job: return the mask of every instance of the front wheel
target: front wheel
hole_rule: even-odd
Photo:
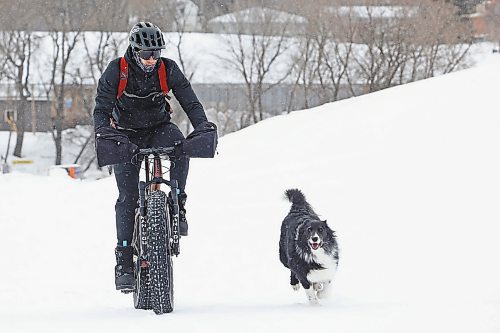
[[[142,248],[141,244],[143,236],[146,232],[147,229],[145,219],[142,218],[137,209],[135,219],[135,223],[133,239],[134,255],[134,268],[135,285],[133,294],[134,306],[137,309],[141,309],[148,310],[152,309],[151,302],[150,280],[149,271],[149,266],[146,261],[142,259]]]
[[[141,309],[148,310],[152,309],[150,298],[150,289],[149,285],[150,283],[150,279],[149,275],[148,268],[141,268],[140,263],[136,264],[135,283],[134,294],[133,292],[134,307],[137,309]]]
[[[173,311],[173,271],[172,258],[168,246],[170,238],[169,221],[169,217],[167,213],[167,195],[162,191],[153,191],[149,197],[147,202],[148,240],[148,248],[149,276],[152,309],[157,314],[169,313]]]

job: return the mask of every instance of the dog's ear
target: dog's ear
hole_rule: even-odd
[[[334,230],[329,227],[327,221],[328,220],[323,220],[325,221],[321,221],[324,222],[326,224],[328,228],[327,229],[327,233],[331,235],[332,238],[336,238],[337,236]]]

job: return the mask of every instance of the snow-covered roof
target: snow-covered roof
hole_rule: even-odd
[[[305,17],[285,12],[267,8],[263,7],[253,7],[240,11],[216,17],[210,20],[209,22],[226,23],[242,22],[249,23],[260,23],[269,19],[270,17],[275,22],[286,22],[303,23],[307,23],[307,19]]]
[[[418,11],[418,6],[341,6],[337,7],[329,7],[329,11],[336,11],[340,14],[345,15],[351,14],[359,18],[366,18],[370,17],[377,18],[391,18],[409,16],[415,16]]]

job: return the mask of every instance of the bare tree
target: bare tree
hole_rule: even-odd
[[[184,40],[185,34],[193,27],[189,27],[190,22],[189,20],[195,13],[193,12],[195,8],[191,6],[187,6],[185,2],[174,1],[163,4],[169,12],[174,14],[172,17],[175,34],[168,34],[166,37],[167,44],[172,45],[177,57],[179,67],[188,80],[191,81],[196,71],[198,64],[194,62],[193,58],[186,55],[187,53],[184,49]],[[179,107],[178,103],[170,109],[173,110],[172,118],[181,128],[181,124],[185,124],[185,129],[184,133],[186,134],[190,131],[191,127],[190,123],[186,115],[182,112],[175,112]]]
[[[3,60],[0,65],[1,72],[0,77],[4,78],[14,83],[17,97],[16,101],[17,121],[16,123],[17,127],[16,144],[13,155],[21,158],[26,119],[26,114],[28,107],[28,99],[32,94],[29,83],[30,80],[32,57],[38,46],[36,34],[28,30],[28,25],[26,24],[23,31],[14,29],[0,32],[0,55]],[[15,6],[2,2],[0,4],[0,11],[8,10],[9,15],[3,17],[3,24],[7,26],[14,26],[14,20],[20,20],[29,21],[32,12],[27,10],[26,5],[22,3]]]
[[[26,114],[28,107],[28,99],[32,94],[29,83],[31,59],[34,50],[37,46],[37,38],[32,32],[22,31],[2,31],[0,34],[0,53],[5,60],[3,69],[4,77],[14,82],[18,99],[16,100],[17,120],[16,124],[17,128],[16,144],[13,155],[21,158],[26,119]]]
[[[304,38],[299,39],[299,42],[297,46],[298,50],[297,54],[292,57],[292,65],[290,75],[294,80],[290,95],[287,111],[290,112],[293,110],[293,104],[295,101],[295,96],[298,89],[302,89],[304,96],[304,108],[309,108],[309,94],[310,88],[316,81],[317,68],[320,66],[320,61],[321,61],[318,50],[315,46],[313,38],[311,34],[306,34]]]
[[[175,35],[176,39],[167,38],[168,43],[174,45],[179,62],[180,68],[186,77],[191,80],[197,68],[198,64],[194,63],[192,58],[186,57],[183,47],[184,36],[189,30],[189,18],[194,15],[194,7],[189,7],[184,3],[175,1],[175,2],[164,4],[171,10],[169,11],[176,14],[173,17],[173,21],[176,33]]]
[[[352,96],[360,93],[358,85],[364,86],[362,93],[370,92],[459,69],[466,64],[465,58],[470,47],[470,31],[467,25],[456,16],[456,7],[443,1],[423,0],[417,4],[409,0],[399,0],[397,4],[382,6],[375,0],[365,0],[364,5],[348,6],[347,1],[331,0],[319,0],[307,6],[303,13],[310,19],[308,32],[299,38],[300,42],[298,56],[294,60],[295,87],[291,97],[299,86],[304,93],[304,107],[309,107],[308,101],[314,86],[320,82],[320,103],[338,99],[346,82]]]
[[[465,58],[471,47],[472,43],[472,30],[469,22],[463,20],[456,15],[456,8],[451,4],[443,1],[423,0],[424,3],[419,7],[419,11],[415,23],[415,37],[419,45],[423,45],[425,49],[423,56],[423,60],[422,78],[426,78],[441,74],[448,73],[461,68],[465,63]]]
[[[347,78],[348,69],[353,55],[353,49],[357,32],[358,26],[353,23],[353,17],[350,15],[345,15],[335,10],[321,10],[316,17],[320,18],[315,21],[316,27],[315,41],[319,52],[317,74],[323,93],[322,101],[326,102],[338,100],[343,83]]]
[[[356,52],[353,59],[355,65],[351,74],[358,78],[367,88],[367,92],[371,92],[395,85],[394,78],[404,62],[405,56],[405,39],[407,26],[404,23],[404,19],[408,16],[393,12],[390,8],[386,9],[387,13],[380,12],[379,8],[371,6],[367,6],[362,9],[361,13],[355,13],[359,18],[358,22],[354,22],[357,26],[357,35],[362,45],[361,52]],[[394,16],[390,19],[386,19],[387,16]]]
[[[227,34],[222,36],[228,46],[230,56],[225,59],[230,66],[238,72],[245,82],[248,105],[252,122],[256,123],[264,119],[264,112],[262,104],[263,95],[270,89],[284,81],[290,74],[291,66],[280,75],[271,78],[271,72],[281,63],[286,62],[286,53],[291,45],[289,29],[293,16],[285,16],[281,12],[263,8],[263,11],[249,10],[244,11],[236,15],[229,16],[229,26],[237,32],[233,34]]]
[[[101,12],[97,14],[94,18],[99,30],[95,32],[83,33],[81,38],[85,51],[84,71],[79,69],[73,74],[73,85],[77,88],[80,98],[81,106],[87,113],[89,119],[92,119],[92,115],[95,104],[95,93],[99,79],[111,60],[120,56],[119,51],[125,48],[128,40],[126,34],[113,32],[115,26],[119,24],[123,19],[120,9],[120,3],[110,2],[101,7]],[[92,149],[88,148],[94,146],[94,136],[91,130],[90,132],[84,139],[79,151],[73,163],[79,163],[81,158],[86,165],[83,168],[83,172],[87,171],[95,160],[95,155]],[[99,0],[92,0],[97,7]]]
[[[79,15],[81,11],[74,7],[82,4],[80,3],[71,3],[65,0],[51,1],[47,8],[47,23],[51,28],[50,36],[53,48],[50,67],[51,71],[50,83],[46,88],[46,93],[48,97],[54,96],[54,101],[53,105],[54,113],[52,116],[53,128],[52,134],[55,145],[56,153],[55,164],[61,164],[62,158],[62,134],[65,116],[65,101],[69,64],[75,48],[81,37],[83,26],[82,18]]]
[[[444,1],[422,0],[417,6],[410,0],[401,1],[399,6],[377,7],[369,5],[362,7],[361,13],[355,13],[359,16],[357,34],[362,52],[356,52],[353,58],[354,64],[349,68],[348,76],[351,83],[359,81],[365,85],[367,92],[375,91],[395,85],[450,72],[459,68],[465,64],[465,57],[471,46],[470,29],[456,14],[456,7]]]

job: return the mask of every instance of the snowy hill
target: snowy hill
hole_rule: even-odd
[[[131,297],[113,291],[114,203],[117,195],[113,178],[83,182],[60,176],[43,177],[16,173],[0,176],[0,249],[4,256],[0,277],[0,332],[132,332],[143,331],[210,332],[300,332],[315,330],[327,332],[499,332],[500,326],[500,268],[498,264],[500,220],[500,159],[498,147],[500,140],[500,112],[497,106],[497,90],[500,85],[500,65],[488,65],[270,119],[222,138],[218,156],[212,160],[193,160],[188,181],[190,236],[182,241],[181,256],[174,261],[176,312],[162,316],[133,309]],[[290,205],[283,198],[283,191],[291,186],[302,189],[315,209],[337,232],[341,249],[340,266],[334,285],[332,299],[315,308],[307,305],[303,291],[293,292],[288,283],[288,273],[278,261],[279,226]]]

